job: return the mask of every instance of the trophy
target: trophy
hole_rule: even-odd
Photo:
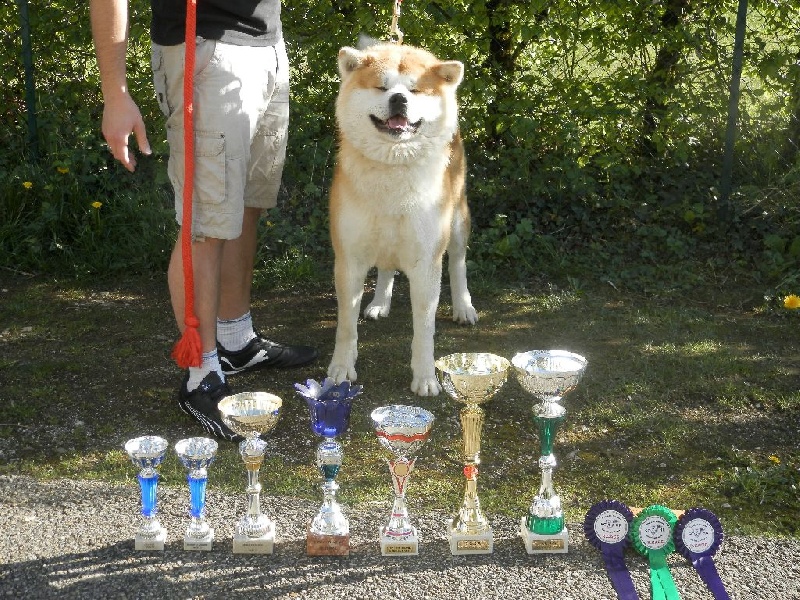
[[[447,534],[452,555],[487,554],[493,552],[493,534],[489,523],[482,512],[477,492],[477,480],[480,450],[480,439],[484,418],[484,411],[479,405],[488,401],[505,383],[510,362],[504,358],[490,353],[458,353],[439,358],[435,364],[440,383],[450,397],[465,405],[460,412],[463,438],[464,472],[466,480],[464,499],[458,515],[449,522]]]
[[[387,459],[392,479],[393,488],[395,497],[391,516],[387,525],[379,529],[379,536],[382,555],[418,555],[418,537],[416,528],[411,525],[408,515],[405,496],[409,478],[414,468],[416,457],[412,458],[427,441],[434,418],[433,414],[421,408],[401,405],[391,405],[375,409],[371,415],[379,442],[395,456],[393,460]]]
[[[260,506],[260,495],[259,470],[263,462],[266,443],[259,437],[275,428],[283,401],[277,396],[264,392],[244,392],[225,397],[220,401],[218,407],[223,421],[232,431],[246,437],[239,445],[239,451],[246,468],[248,484],[247,488],[248,504],[247,513],[241,517],[237,524],[233,539],[233,552],[245,554],[272,554],[274,545],[275,533],[275,525],[266,515],[262,514]]]
[[[534,421],[538,427],[540,440],[540,457],[538,463],[541,473],[541,484],[538,492],[530,506],[527,515],[521,518],[521,532],[528,554],[555,553],[566,553],[568,549],[568,532],[565,526],[560,497],[553,490],[552,475],[557,462],[552,451],[557,431],[565,417],[566,411],[560,404],[561,398],[576,387],[584,372],[588,361],[583,356],[562,350],[535,350],[516,354],[511,361],[522,387],[541,402],[534,407]]]
[[[320,556],[328,555],[349,556],[349,523],[336,499],[336,491],[340,488],[335,480],[342,463],[343,453],[342,446],[334,439],[348,429],[352,399],[361,392],[362,386],[352,386],[348,380],[336,385],[332,378],[326,378],[321,384],[312,379],[307,380],[306,385],[295,383],[295,389],[306,401],[310,412],[311,426],[314,433],[324,438],[318,446],[316,454],[316,464],[322,476],[323,504],[307,528],[306,547],[307,555]]]
[[[164,459],[168,444],[165,439],[155,436],[143,436],[127,441],[124,447],[134,465],[141,469],[137,476],[140,485],[142,508],[142,522],[135,536],[135,550],[154,550],[163,551],[166,538],[166,531],[157,519],[157,485],[159,476],[156,469]]]
[[[206,486],[208,478],[207,469],[214,460],[219,445],[215,440],[203,437],[194,437],[181,440],[175,444],[175,450],[182,464],[188,469],[187,478],[190,494],[190,515],[191,519],[184,536],[184,550],[210,551],[212,547],[214,532],[205,519]]]

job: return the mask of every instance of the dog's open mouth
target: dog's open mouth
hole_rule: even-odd
[[[421,119],[415,123],[409,122],[408,117],[397,114],[384,121],[373,115],[370,115],[371,120],[378,130],[394,135],[400,135],[406,133],[415,133],[419,128],[422,122]]]

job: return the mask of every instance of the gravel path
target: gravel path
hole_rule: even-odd
[[[234,523],[245,510],[244,497],[208,492],[208,518],[217,531],[214,549],[208,553],[187,553],[181,548],[188,491],[164,486],[159,487],[160,520],[168,531],[167,549],[162,553],[134,552],[132,537],[138,521],[138,488],[83,481],[38,482],[27,477],[0,477],[0,597],[32,599],[258,598],[349,599],[401,598],[432,599],[534,598],[538,600],[615,600],[615,593],[605,574],[600,553],[587,544],[579,524],[570,524],[571,546],[567,555],[527,556],[513,519],[491,517],[496,537],[493,555],[451,556],[443,532],[447,513],[411,514],[422,538],[419,557],[382,557],[376,541],[377,526],[387,518],[388,504],[361,510],[345,509],[351,524],[351,555],[347,558],[307,557],[304,544],[305,523],[318,507],[308,501],[282,497],[262,497],[262,507],[277,523],[276,553],[268,556],[234,555],[230,549]],[[800,599],[800,540],[728,536],[715,560],[730,596],[735,599]],[[671,571],[683,600],[714,600],[689,563],[677,555],[670,556]],[[626,560],[641,599],[650,599],[648,568],[643,558],[629,553]]]

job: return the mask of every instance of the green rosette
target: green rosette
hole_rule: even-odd
[[[677,521],[675,514],[669,508],[659,505],[651,505],[639,513],[634,519],[629,533],[631,541],[635,549],[649,560],[651,585],[651,595],[653,600],[680,600],[680,596],[670,573],[667,561],[668,555],[675,551],[673,534]]]

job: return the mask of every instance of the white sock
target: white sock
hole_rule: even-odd
[[[212,371],[216,371],[219,376],[221,381],[225,383],[225,377],[222,371],[221,365],[218,358],[218,354],[216,349],[202,354],[202,363],[200,367],[189,367],[189,378],[187,384],[187,391],[191,392],[195,390],[206,376]]]
[[[217,339],[220,345],[227,350],[233,352],[241,350],[253,339],[256,337],[252,321],[251,314],[249,311],[237,319],[227,320],[217,320]]]

